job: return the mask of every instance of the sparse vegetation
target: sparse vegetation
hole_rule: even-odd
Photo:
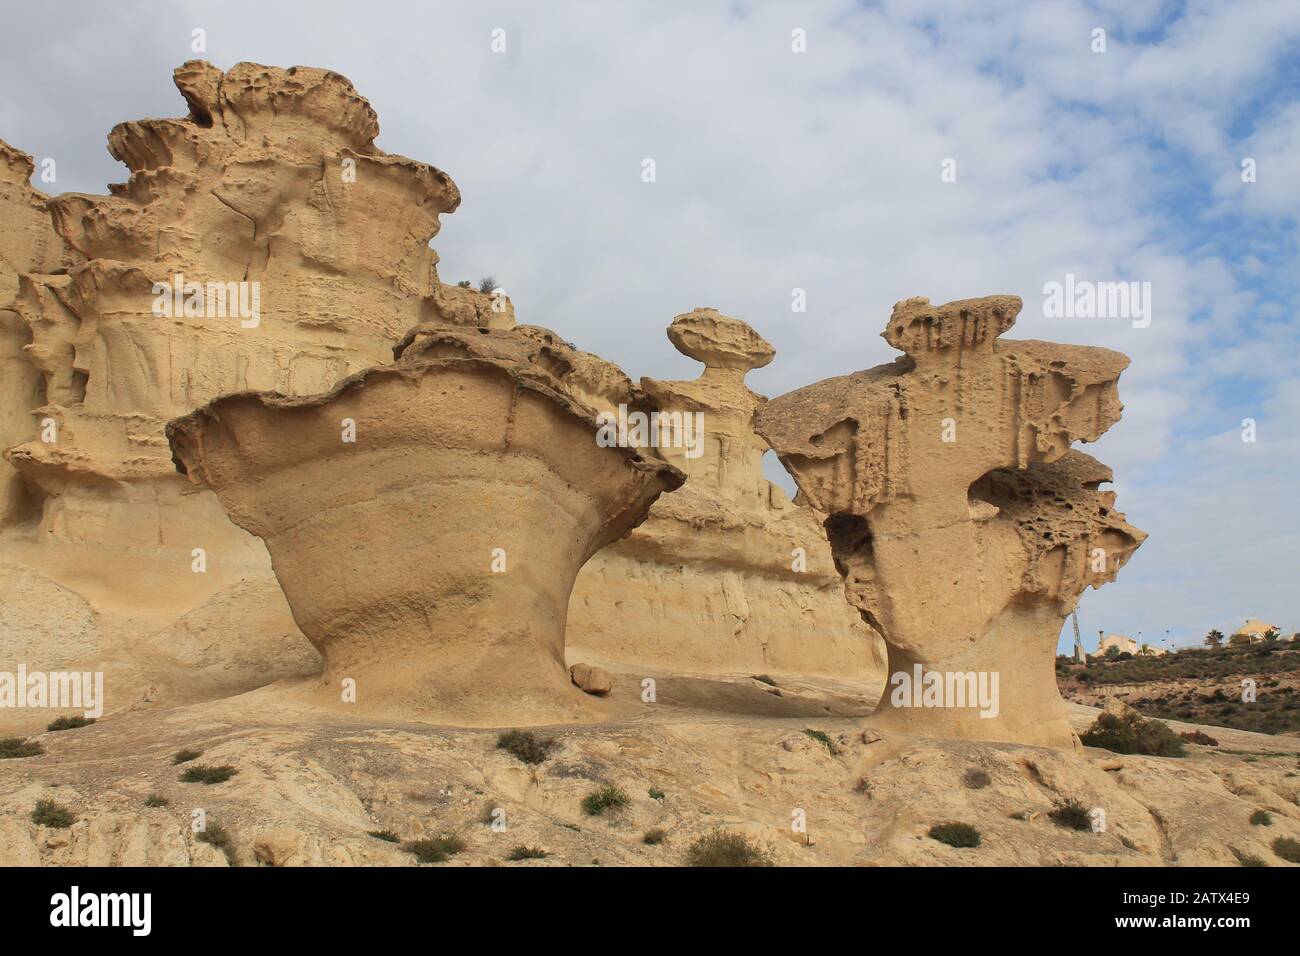
[[[40,755],[44,753],[44,749],[40,743],[35,741],[28,741],[19,737],[0,738],[0,759],[14,759]]]
[[[461,852],[466,848],[465,842],[457,835],[449,833],[432,838],[412,841],[404,845],[404,849],[414,855],[420,863],[439,863],[444,862],[452,856]]]
[[[470,288],[472,283],[468,280],[462,280],[457,283],[458,287],[465,288]]]
[[[687,864],[693,867],[764,867],[774,865],[770,852],[752,842],[743,835],[721,830],[716,830],[697,839],[687,850]]]
[[[383,830],[368,831],[368,836],[385,842],[394,843],[400,843],[400,838],[397,834],[390,830],[385,829]]]
[[[230,765],[208,765],[196,764],[187,768],[178,779],[182,782],[189,783],[202,783],[208,785],[218,784],[227,781],[237,773],[237,769]]]
[[[805,728],[804,733],[809,737],[825,746],[828,752],[833,755],[837,755],[838,751],[834,743],[831,739],[825,732],[811,728]]]
[[[37,802],[30,816],[31,821],[36,825],[60,829],[69,827],[76,821],[76,817],[66,808],[49,799],[42,799]]]
[[[1242,867],[1267,867],[1268,863],[1259,856],[1248,854],[1243,854],[1239,856],[1239,862]]]
[[[582,800],[582,809],[588,815],[593,816],[602,815],[606,810],[620,808],[628,804],[628,796],[620,789],[612,785],[606,785],[597,789]]]
[[[660,828],[653,828],[646,831],[643,835],[642,842],[647,845],[659,845],[665,842],[666,838],[666,832]]]
[[[478,288],[481,293],[491,293],[497,286],[497,281],[494,275],[487,275],[480,279]]]
[[[179,751],[173,755],[172,761],[173,765],[177,765],[191,761],[202,755],[202,751],[185,748]]]
[[[1271,847],[1274,853],[1283,860],[1294,863],[1300,863],[1300,841],[1285,837],[1278,837],[1272,842]]]
[[[1103,712],[1082,738],[1083,745],[1098,747],[1125,754],[1137,754],[1167,757],[1182,757],[1186,755],[1186,744],[1162,721],[1147,719],[1133,711],[1123,717]]]
[[[144,802],[144,806],[151,808],[156,808],[165,807],[170,805],[170,801],[166,798],[159,794],[153,793],[148,796]]]
[[[547,851],[539,847],[532,847],[524,845],[520,845],[511,849],[505,859],[512,861],[516,861],[532,859],[545,859],[548,855]]]
[[[95,723],[97,721],[93,718],[88,718],[82,715],[76,715],[68,717],[58,717],[47,726],[47,731],[53,732],[84,727]]]
[[[963,776],[963,782],[966,787],[970,789],[982,789],[990,785],[991,781],[990,775],[982,768],[967,768]]]
[[[548,738],[539,738],[530,731],[509,730],[498,735],[496,747],[505,750],[523,762],[530,764],[539,764],[546,760],[550,752],[555,747],[555,740]]]
[[[1088,809],[1074,797],[1061,801],[1056,801],[1052,810],[1048,812],[1048,816],[1055,823],[1060,826],[1078,831],[1091,831],[1091,820]]]
[[[974,826],[959,822],[947,822],[933,825],[928,832],[929,837],[947,845],[957,848],[970,848],[979,847],[981,840],[981,836],[979,832]]]
[[[1273,822],[1273,818],[1269,812],[1262,809],[1258,809],[1250,816],[1250,824],[1258,826],[1271,826]]]
[[[657,787],[651,786],[648,791],[648,795],[653,799],[662,802],[665,798],[665,793]]]
[[[1195,744],[1206,746],[1219,746],[1219,740],[1199,730],[1184,732],[1179,735],[1182,739]]]

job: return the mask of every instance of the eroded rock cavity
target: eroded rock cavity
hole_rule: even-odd
[[[1018,297],[997,296],[935,305],[920,297],[896,305],[883,337],[906,354],[891,364],[817,383],[772,400],[758,411],[755,427],[783,459],[811,506],[827,514],[826,531],[850,601],[886,640],[891,678],[872,722],[903,732],[1069,746],[1074,740],[1055,682],[1053,660],[1061,624],[1085,588],[1109,582],[1146,537],[1114,509],[1114,492],[1099,490],[1112,472],[1091,457],[1070,449],[1074,441],[1094,441],[1121,416],[1116,381],[1129,360],[1114,350],[1031,341],[999,341],[1022,307]]]

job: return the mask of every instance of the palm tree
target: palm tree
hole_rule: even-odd
[[[1263,641],[1270,644],[1275,643],[1280,637],[1280,631],[1276,628],[1271,628],[1263,635]]]
[[[1143,643],[1140,648],[1139,652],[1141,656],[1151,656],[1151,647],[1149,643]]]
[[[1203,642],[1205,646],[1216,649],[1220,647],[1224,638],[1223,632],[1213,628],[1206,636]]]

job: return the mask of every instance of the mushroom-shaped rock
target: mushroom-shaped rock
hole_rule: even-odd
[[[699,378],[675,382],[642,377],[641,386],[672,427],[660,427],[661,454],[690,477],[683,489],[656,502],[645,524],[592,560],[579,577],[570,618],[570,642],[595,657],[698,672],[772,671],[864,681],[878,679],[884,672],[883,646],[848,605],[817,515],[812,509],[791,503],[781,488],[764,479],[761,460],[768,447],[754,432],[754,413],[766,400],[745,385],[745,372],[770,363],[775,351],[751,326],[708,307],[677,316],[667,328],[668,339],[682,352],[706,364]],[[818,641],[807,640],[804,629],[816,629]]]
[[[570,591],[579,568],[595,551],[633,529],[659,494],[682,483],[682,474],[647,451],[597,445],[592,383],[625,383],[620,401],[645,404],[618,370],[543,333],[443,328],[417,334],[394,365],[358,372],[324,395],[300,397],[258,392],[225,396],[167,425],[176,463],[193,481],[212,488],[234,522],[265,540],[278,579],[302,631],[326,660],[319,701],[339,700],[340,689],[355,688],[356,707],[364,712],[472,725],[580,720],[596,704],[573,685],[564,663],[564,629]]]
[[[1146,537],[1114,509],[1114,494],[1098,488],[1112,478],[1108,468],[1069,447],[1076,440],[1093,441],[1120,417],[1116,380],[1129,361],[1122,354],[1099,348],[997,339],[1013,325],[1021,301],[1010,295],[932,305],[922,297],[897,304],[883,337],[907,354],[895,363],[814,384],[772,400],[759,410],[755,426],[782,458],[811,504],[828,515],[825,526],[850,601],[886,640],[891,678],[872,722],[906,732],[1069,746],[1074,740],[1054,679],[1053,657],[1063,618],[1074,608],[1084,588],[1109,582]]]

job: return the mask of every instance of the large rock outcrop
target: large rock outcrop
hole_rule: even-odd
[[[906,354],[892,364],[820,382],[770,401],[757,412],[756,429],[776,450],[812,506],[828,515],[825,528],[849,598],[888,645],[890,680],[873,721],[904,732],[1070,746],[1074,740],[1054,679],[1053,657],[1062,622],[1085,588],[1111,581],[1146,536],[1114,509],[1114,493],[1099,490],[1112,477],[1108,467],[1070,448],[1074,441],[1094,441],[1121,416],[1116,381],[1129,360],[1113,350],[1033,341],[998,341],[1012,325],[1022,303],[1014,296],[997,296],[933,306],[923,297],[896,304],[883,337]]]
[[[409,329],[425,320],[472,327],[513,325],[509,299],[441,284],[429,241],[460,200],[455,185],[441,170],[376,148],[377,120],[367,101],[340,75],[326,70],[238,64],[227,72],[195,60],[174,71],[190,115],[122,123],[109,134],[109,151],[130,168],[130,179],[106,196],[64,194],[49,199],[30,187],[31,159],[6,147],[0,149],[0,362],[5,371],[0,392],[0,537],[4,557],[90,602],[109,635],[102,664],[122,671],[108,682],[110,708],[171,691],[184,696],[227,692],[320,667],[278,594],[264,544],[230,522],[213,494],[192,487],[173,469],[164,424],[223,394],[252,390],[318,395],[363,368],[390,361]],[[206,651],[183,678],[158,665],[157,644],[188,619],[206,619],[236,599],[245,613],[229,619],[224,666]],[[0,634],[4,647],[31,636]]]
[[[713,673],[783,672],[860,680],[880,677],[885,667],[882,643],[846,603],[819,518],[810,508],[792,504],[782,490],[762,477],[762,457],[768,446],[754,433],[753,418],[765,399],[745,386],[746,372],[769,364],[775,350],[746,323],[707,308],[677,316],[668,328],[668,338],[679,351],[705,364],[702,374],[692,381],[641,380],[641,386],[659,407],[676,416],[697,416],[702,427],[685,429],[682,442],[666,430],[660,453],[690,477],[683,489],[656,501],[647,520],[627,537],[597,554],[581,571],[570,607],[569,641],[576,654],[663,669]]]
[[[682,483],[683,475],[651,452],[596,443],[598,410],[621,405],[650,410],[643,397],[617,368],[538,329],[468,331],[437,326],[420,329],[395,365],[365,370],[318,397],[244,393],[218,399],[167,427],[178,465],[196,483],[214,489],[233,521],[265,540],[278,578],[301,629],[325,657],[317,702],[341,702],[365,713],[467,725],[547,723],[579,719],[601,708],[571,684],[565,661],[564,634],[569,598],[577,571],[592,554],[642,521],[656,497]]]

